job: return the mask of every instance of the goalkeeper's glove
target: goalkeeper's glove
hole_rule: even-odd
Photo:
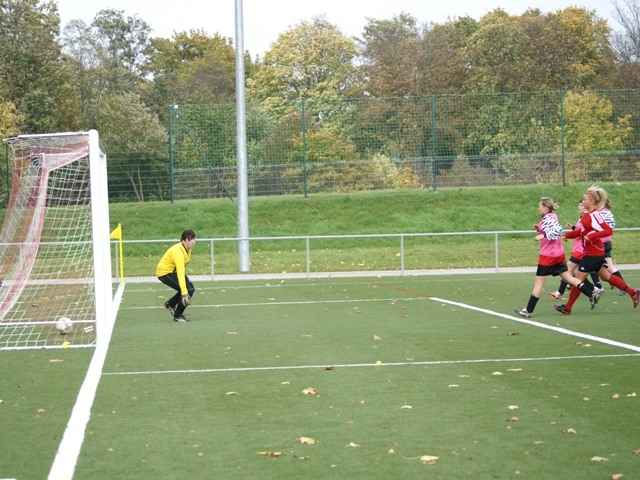
[[[182,295],[181,302],[184,307],[186,307],[190,305],[192,300],[190,295],[186,294],[188,295]]]

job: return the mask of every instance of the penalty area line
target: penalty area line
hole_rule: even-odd
[[[434,297],[429,297],[429,299],[435,301],[479,312],[536,327],[551,330],[560,333],[596,342],[629,350],[636,352],[640,352],[640,346],[629,344],[592,335],[542,323],[531,320],[510,315],[450,300]]]
[[[220,368],[144,371],[116,372],[103,372],[102,376],[158,375],[179,374],[226,373],[294,370],[309,369],[319,369],[330,370],[344,368],[358,368],[402,366],[431,366],[465,364],[524,362],[571,360],[634,357],[640,356],[640,354],[625,353],[625,354],[584,355],[570,356],[529,357],[517,358],[506,358],[454,360],[416,361],[401,362],[321,365],[297,365],[281,366]]]

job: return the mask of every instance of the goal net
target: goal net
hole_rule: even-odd
[[[100,332],[111,320],[111,266],[106,168],[106,156],[100,151],[98,133],[93,130],[88,132],[34,135],[23,135],[6,140],[9,147],[12,170],[11,190],[0,237],[0,349],[73,348],[97,345]],[[67,334],[60,334],[55,324],[62,318],[70,318],[72,327]]]

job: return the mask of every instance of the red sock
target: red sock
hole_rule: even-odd
[[[568,302],[567,301],[566,307],[569,311],[571,310],[573,305],[577,299],[581,294],[581,292],[577,287],[573,287],[570,291]]]
[[[634,291],[622,278],[616,275],[610,275],[608,282],[613,286],[617,288],[622,291],[626,291],[626,292],[631,295],[635,292]]]

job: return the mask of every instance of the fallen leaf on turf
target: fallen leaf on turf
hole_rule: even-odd
[[[401,409],[412,409],[412,406],[408,405],[404,405],[399,408]]]
[[[318,390],[312,387],[306,387],[302,392],[303,394],[308,395],[316,395]]]
[[[438,456],[424,455],[420,457],[420,461],[424,464],[426,465],[427,464],[432,465],[430,464],[435,464],[436,462],[439,458]]]
[[[225,334],[230,335],[236,335],[239,333],[235,331],[231,331],[227,330],[226,329]]]
[[[597,456],[595,456],[591,458],[591,461],[596,462],[605,462],[610,460],[608,458]]]
[[[317,440],[307,437],[300,437],[299,440],[300,443],[303,444],[313,445],[317,443]]]
[[[618,474],[613,474],[611,478],[613,480],[620,480],[622,479],[624,475],[620,473]]]
[[[505,335],[507,336],[516,336],[521,334],[518,332],[510,332]]]
[[[637,396],[636,392],[634,392],[627,394],[627,397],[635,397]]]
[[[461,374],[457,376],[460,378],[470,378],[470,376],[465,374]]]
[[[425,464],[435,464],[435,463],[439,458],[438,456],[426,455],[422,455],[424,456],[416,457],[403,457],[405,456],[401,457],[406,460],[414,460],[418,459]]]
[[[519,417],[518,417],[515,416],[510,418],[506,421],[513,422],[518,422],[520,420]]]
[[[498,371],[493,371],[491,375],[495,376],[499,376],[503,375],[503,373]]]
[[[234,395],[238,395],[238,393],[234,391],[233,391],[226,392],[226,395],[229,396]]]
[[[565,429],[563,433],[572,434],[576,434],[577,432],[576,430],[572,428]]]
[[[360,447],[360,445],[353,442],[351,442],[345,446],[348,448],[355,448]]]
[[[508,410],[516,410],[520,408],[516,405],[510,405],[506,408],[508,408]]]
[[[509,372],[516,372],[521,371],[524,369],[520,368],[510,368],[506,370]]]
[[[379,341],[383,339],[380,336],[376,335],[375,334],[373,338],[374,340],[375,341]]]
[[[59,363],[65,361],[62,359],[50,359],[50,363]]]
[[[264,451],[260,452],[255,452],[259,455],[267,456],[276,457],[282,456],[282,452],[272,451]]]
[[[640,449],[635,449],[637,450],[633,450],[633,454],[638,455],[640,455]]]
[[[334,366],[325,366],[324,369],[325,371],[329,371],[334,370]]]

